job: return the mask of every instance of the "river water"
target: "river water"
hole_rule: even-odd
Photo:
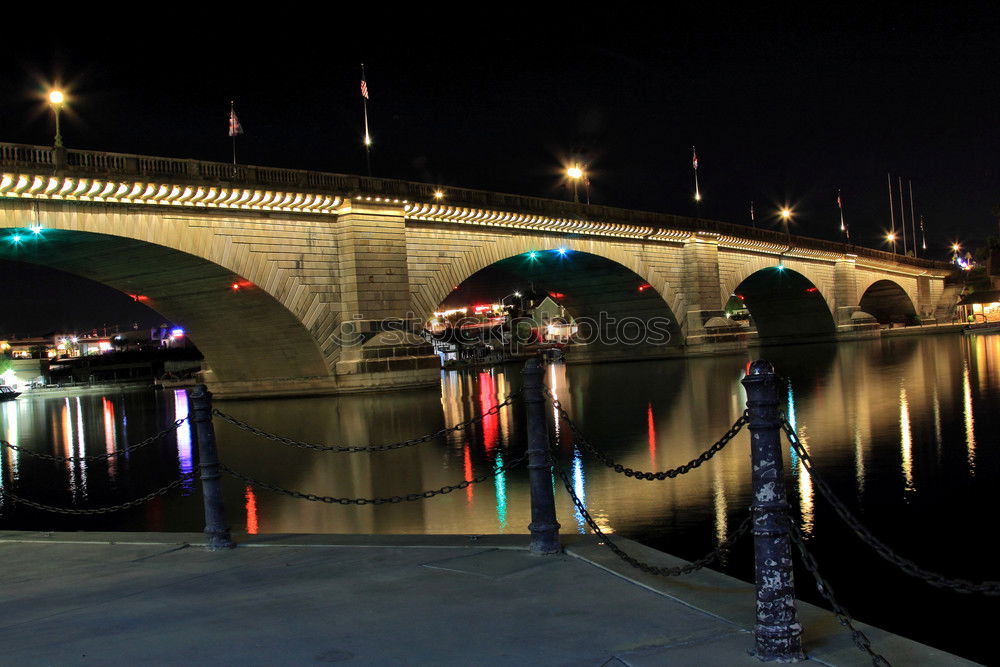
[[[740,381],[751,358],[768,358],[788,381],[784,407],[820,473],[878,537],[919,564],[957,578],[1000,579],[990,536],[1000,493],[1000,457],[997,440],[1000,405],[1000,336],[943,335],[762,349],[742,355],[606,365],[547,367],[545,381],[592,443],[629,468],[657,471],[689,461],[722,435],[743,412],[745,397]],[[282,487],[319,495],[374,498],[435,489],[479,476],[524,452],[524,414],[519,404],[458,432],[419,445],[377,454],[331,454],[299,449],[254,436],[215,419],[221,460],[232,468]],[[992,660],[991,628],[1000,600],[939,590],[902,574],[853,536],[818,493],[795,456],[786,449],[787,486],[794,515],[840,601],[856,618],[985,663]],[[619,475],[585,452],[576,451],[568,428],[552,420],[559,461],[601,529],[692,560],[707,553],[747,515],[750,502],[749,439],[744,431],[709,463],[675,480],[638,481]],[[441,388],[360,396],[216,402],[218,409],[268,431],[298,440],[346,445],[393,442],[429,433],[483,413],[521,385],[520,367],[508,365],[490,369],[442,373]],[[529,520],[527,472],[522,465],[479,484],[426,500],[389,505],[343,506],[297,500],[225,478],[225,502],[233,531],[253,533],[524,533]],[[0,434],[9,442],[31,450],[60,456],[116,452],[188,416],[185,391],[116,391],[65,397],[25,397],[0,405]],[[193,469],[196,451],[187,422],[177,432],[128,455],[84,463],[53,463],[6,449],[0,457],[3,489],[34,501],[65,507],[99,507],[143,496]],[[135,508],[104,516],[78,517],[52,514],[0,499],[0,529],[198,531],[203,528],[200,488],[193,482]],[[753,575],[750,540],[744,539],[718,568],[748,581]],[[555,496],[563,533],[584,532],[587,527],[561,486]],[[796,572],[799,597],[819,601],[808,573]]]

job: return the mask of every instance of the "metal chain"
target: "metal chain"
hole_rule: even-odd
[[[68,457],[58,456],[38,452],[12,444],[4,440],[0,440],[0,447],[7,448],[32,457],[57,462],[88,462],[104,460],[123,455],[128,454],[148,445],[180,428],[189,418],[185,417],[177,420],[169,427],[135,444],[113,452],[94,455],[77,457],[73,456]]]
[[[790,533],[793,541],[798,548],[802,557],[803,564],[813,577],[815,581],[819,592],[831,606],[840,623],[850,631],[853,641],[858,648],[869,655],[875,667],[890,667],[888,660],[873,650],[870,639],[853,625],[853,620],[848,612],[836,601],[831,586],[820,574],[818,570],[818,565],[813,555],[807,550],[803,536],[799,528],[789,516]]]
[[[969,594],[978,593],[988,595],[1000,595],[1000,581],[990,580],[979,582],[958,578],[949,578],[921,567],[914,562],[899,555],[879,539],[853,515],[844,503],[835,496],[831,488],[816,472],[813,468],[812,460],[797,436],[794,429],[788,421],[784,419],[782,427],[789,441],[815,485],[841,518],[855,533],[861,540],[867,544],[882,558],[900,568],[905,574],[925,581],[932,586]]]
[[[63,508],[47,505],[26,499],[11,493],[6,489],[0,487],[0,494],[8,498],[13,502],[23,504],[41,510],[59,514],[72,515],[94,515],[110,513],[141,505],[156,497],[161,496],[193,479],[197,473],[193,471],[184,475],[163,487],[140,498],[117,505],[108,507],[87,509]]]
[[[687,574],[707,566],[728,550],[744,535],[748,532],[752,524],[751,517],[747,516],[736,529],[717,547],[703,557],[683,566],[669,567],[660,567],[647,564],[629,555],[611,540],[601,529],[591,516],[575,492],[572,483],[562,467],[554,463],[553,467],[562,480],[577,509],[595,534],[599,535],[604,543],[622,560],[646,573],[661,576],[678,576]]]
[[[430,441],[446,434],[463,430],[474,424],[479,423],[487,417],[498,414],[505,407],[511,405],[521,392],[519,390],[507,396],[504,401],[492,407],[482,414],[454,426],[444,428],[430,434],[394,443],[377,445],[357,446],[340,446],[311,443],[269,433],[240,420],[217,409],[213,409],[213,414],[236,427],[261,437],[290,446],[317,451],[341,453],[376,452],[385,451],[408,447]]]
[[[668,478],[672,479],[688,472],[702,465],[723,449],[740,431],[749,422],[746,411],[721,438],[698,456],[687,463],[672,469],[658,472],[646,472],[632,469],[617,463],[606,454],[598,449],[588,441],[579,428],[570,418],[558,399],[552,398],[552,402],[560,414],[561,419],[569,426],[574,435],[574,441],[580,444],[607,466],[617,472],[637,480],[650,481],[654,480],[661,481]]]
[[[354,505],[364,505],[371,504],[376,505],[415,501],[449,493],[485,481],[515,467],[527,458],[526,454],[519,458],[511,461],[502,466],[493,468],[487,473],[469,480],[464,480],[454,485],[447,485],[435,490],[431,490],[399,496],[375,498],[342,498],[327,496],[323,496],[291,490],[266,482],[259,480],[229,468],[221,463],[219,469],[246,483],[295,498],[316,502],[321,502],[329,504]]]

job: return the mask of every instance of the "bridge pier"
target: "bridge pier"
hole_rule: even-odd
[[[432,385],[439,382],[440,361],[430,344],[415,334],[423,324],[422,318],[417,318],[411,302],[407,255],[405,219],[399,202],[379,201],[359,197],[344,202],[339,210],[335,228],[340,272],[340,323],[331,342],[340,346],[340,356],[334,367],[337,384],[343,391],[362,390],[370,388],[400,388]]]
[[[726,318],[720,285],[719,252],[719,234],[700,232],[691,236],[684,244],[683,292],[687,303],[682,327],[688,355],[703,355],[737,351],[747,348],[748,334],[744,328]]]

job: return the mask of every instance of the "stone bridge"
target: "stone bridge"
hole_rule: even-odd
[[[438,381],[439,360],[415,332],[440,303],[465,285],[497,283],[497,295],[509,292],[512,277],[556,295],[572,316],[591,325],[593,336],[569,355],[580,361],[707,353],[746,344],[748,340],[818,340],[879,334],[878,322],[928,323],[950,315],[956,297],[944,288],[947,264],[723,222],[376,178],[0,143],[0,226],[7,230],[0,257],[45,265],[106,284],[133,296],[184,328],[206,357],[206,380],[218,395],[335,393],[426,385]],[[734,295],[746,303],[757,329],[752,334],[723,317],[726,303]]]

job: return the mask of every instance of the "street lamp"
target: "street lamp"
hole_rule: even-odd
[[[59,90],[51,90],[48,96],[49,103],[53,110],[55,115],[55,129],[54,146],[62,149],[63,145],[60,129],[60,113],[65,100],[64,94]]]
[[[886,235],[886,240],[892,244],[892,252],[896,255],[896,239],[897,237],[895,233],[891,232]]]
[[[583,169],[577,164],[575,164],[566,170],[567,177],[573,182],[573,201],[577,203],[579,202],[578,191],[578,185],[580,180],[583,176]]]
[[[790,237],[789,222],[792,215],[792,210],[788,206],[784,206],[779,212],[785,228],[786,234],[790,243]]]

